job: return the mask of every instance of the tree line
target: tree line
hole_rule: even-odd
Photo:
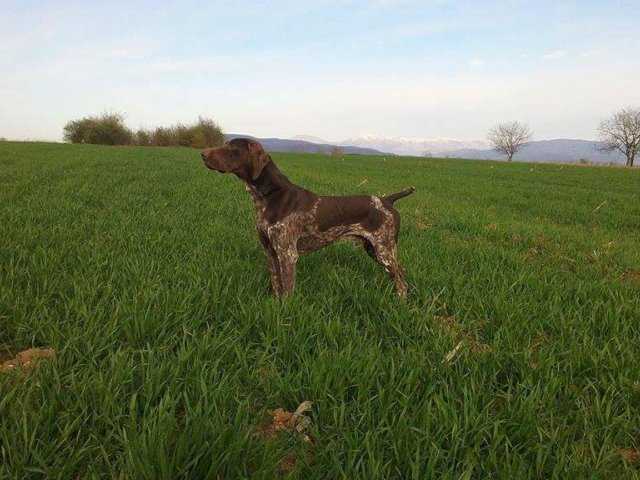
[[[640,150],[640,109],[631,107],[622,109],[600,123],[598,129],[601,145],[600,150],[608,152],[618,151],[626,157],[626,167],[632,167],[636,156]],[[487,137],[494,150],[507,156],[507,160],[511,161],[516,153],[531,140],[533,133],[527,125],[520,122],[516,121],[498,124],[490,130]]]
[[[224,134],[216,122],[210,119],[201,117],[195,123],[186,125],[181,123],[166,127],[157,127],[153,129],[144,129],[132,130],[125,124],[123,115],[115,113],[107,113],[97,116],[90,116],[68,122],[64,128],[64,140],[71,143],[114,145],[161,146],[182,146],[196,148],[203,148],[221,145],[224,141]]]

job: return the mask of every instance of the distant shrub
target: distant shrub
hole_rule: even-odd
[[[211,119],[200,117],[197,123],[191,127],[192,133],[192,146],[198,148],[203,148],[221,145],[224,141],[224,135],[221,128]]]
[[[579,159],[579,164],[584,165],[590,165],[591,163],[588,159],[582,158]]]
[[[169,146],[169,145],[199,148],[211,147],[221,145],[224,141],[224,135],[221,129],[212,119],[200,118],[197,123],[190,125],[179,124],[169,127],[159,127],[148,133],[151,144],[159,146]]]
[[[124,123],[124,118],[121,114],[111,113],[106,113],[99,116],[87,117],[69,122],[64,126],[64,139],[69,142],[76,143],[114,145],[127,145],[133,143],[133,133]]]
[[[170,129],[162,127],[158,127],[150,133],[150,139],[151,145],[158,146],[169,146],[173,144],[174,140],[173,135]]]
[[[174,139],[174,143],[179,146],[191,146],[192,144],[193,131],[188,127],[182,124],[176,124],[172,129],[172,135]]]
[[[133,142],[135,145],[142,146],[147,146],[151,145],[151,136],[149,132],[143,129],[140,129],[134,133]]]
[[[3,137],[0,137],[0,142],[4,142],[8,141],[7,138]]]
[[[104,114],[100,116],[87,117],[69,122],[64,128],[64,140],[73,143],[79,143],[113,145],[164,146],[182,146],[196,148],[211,147],[221,145],[224,141],[224,135],[221,129],[213,120],[200,117],[196,123],[190,125],[178,124],[168,127],[158,127],[152,130],[138,129],[135,133],[124,124],[124,117],[119,114]]]
[[[331,149],[330,154],[332,157],[337,158],[342,158],[344,155],[344,151],[341,147],[337,146],[333,146]]]

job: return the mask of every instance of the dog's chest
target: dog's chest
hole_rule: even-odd
[[[270,223],[267,221],[266,210],[267,208],[266,203],[260,194],[253,187],[249,185],[245,185],[246,190],[249,192],[253,200],[256,212],[256,225],[259,230],[266,232]]]

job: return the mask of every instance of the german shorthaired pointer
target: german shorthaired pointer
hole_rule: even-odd
[[[292,293],[295,285],[295,269],[299,254],[310,252],[325,246],[341,238],[353,239],[363,246],[369,255],[382,265],[392,278],[399,296],[406,297],[407,288],[402,269],[398,262],[396,249],[400,219],[399,213],[393,208],[394,202],[414,192],[414,187],[384,197],[370,196],[320,196],[292,183],[284,176],[258,142],[248,139],[236,138],[217,148],[206,149],[200,154],[207,168],[223,173],[233,173],[244,182],[255,203],[257,214],[257,229],[260,241],[266,252],[273,290],[276,296],[284,296]]]

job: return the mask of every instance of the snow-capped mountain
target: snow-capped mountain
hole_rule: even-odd
[[[618,152],[605,152],[601,150],[603,143],[591,140],[569,139],[554,139],[550,140],[531,141],[514,156],[515,161],[536,162],[547,162],[576,163],[581,161],[590,163],[609,164],[624,164],[625,160],[624,156]],[[504,159],[504,156],[491,149],[462,149],[457,151],[443,152],[443,156],[447,156],[456,158],[479,159]]]
[[[316,136],[310,135],[297,135],[293,137],[290,139],[295,140],[300,140],[313,143],[320,144],[329,144],[333,142],[331,142]]]
[[[401,155],[422,156],[429,154],[436,156],[443,153],[459,150],[470,149],[485,149],[489,148],[488,142],[484,140],[462,140],[447,138],[431,138],[397,137],[389,137],[373,135],[364,135],[337,142],[342,145],[350,145],[375,149],[380,151],[393,153]]]
[[[379,155],[383,153],[410,156],[425,156],[493,160],[503,159],[505,157],[497,152],[484,140],[473,140],[469,141],[445,138],[424,139],[408,137],[386,137],[371,135],[366,135],[348,139],[340,142],[331,142],[308,135],[299,135],[296,139],[283,141],[295,144],[295,149],[291,145],[269,144],[272,150],[281,151],[290,151],[329,152],[333,144],[341,145],[346,153],[375,154]],[[529,162],[559,162],[578,163],[578,162],[623,164],[625,159],[619,152],[608,153],[601,150],[601,143],[593,140],[567,139],[543,140],[531,141],[516,154],[515,160]],[[298,143],[305,145],[305,149],[299,149]]]

